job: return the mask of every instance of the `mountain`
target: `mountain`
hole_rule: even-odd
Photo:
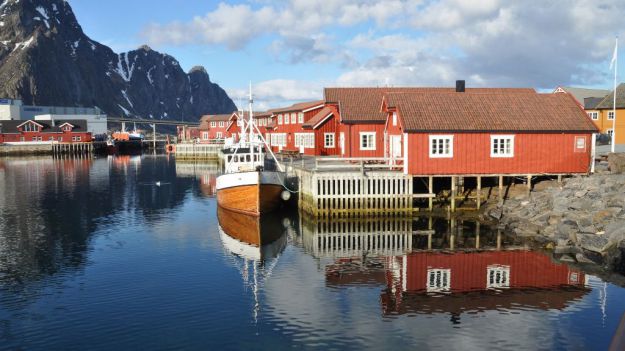
[[[45,105],[98,107],[110,115],[160,119],[197,120],[201,115],[229,113],[237,108],[222,88],[211,82],[208,74],[203,67],[195,67],[187,73],[183,71],[176,59],[143,46],[136,50],[119,54],[85,35],[68,2],[64,0],[0,0],[0,97],[22,99],[25,104]]]

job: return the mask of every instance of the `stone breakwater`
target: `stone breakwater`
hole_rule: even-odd
[[[577,177],[566,179],[561,183],[552,182],[529,195],[525,194],[513,195],[503,203],[495,204],[485,211],[488,216],[499,220],[500,226],[522,237],[531,237],[544,244],[563,260],[575,261],[579,263],[598,263],[609,269],[615,269],[617,265],[621,265],[622,252],[625,251],[625,174],[600,173],[585,177]]]

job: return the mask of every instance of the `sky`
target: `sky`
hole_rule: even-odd
[[[625,39],[625,3],[621,0],[530,0],[524,1],[490,0],[246,0],[224,2],[199,0],[68,0],[86,34],[117,52],[132,50],[143,44],[176,57],[185,71],[196,65],[204,65],[213,81],[223,87],[238,105],[244,98],[248,83],[252,82],[258,109],[282,106],[299,101],[321,99],[323,86],[455,86],[455,80],[465,79],[468,87],[532,87],[547,92],[560,85],[611,89],[614,73],[609,68],[617,35]],[[625,40],[621,40],[620,62],[625,63]],[[619,70],[624,72],[625,66],[619,63]]]

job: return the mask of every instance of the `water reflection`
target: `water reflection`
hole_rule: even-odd
[[[173,165],[159,160],[136,156],[111,157],[105,158],[71,158],[57,159],[49,157],[0,159],[0,283],[3,287],[19,287],[29,282],[72,267],[79,268],[86,264],[90,241],[100,226],[108,229],[110,224],[122,226],[137,222],[135,215],[149,223],[167,216],[170,210],[182,204],[186,192],[192,185],[191,180],[177,179]],[[155,186],[156,180],[168,185]]]
[[[200,189],[203,195],[207,197],[214,197],[216,194],[216,179],[221,170],[220,164],[216,162],[203,163],[179,161],[176,161],[176,173],[178,177],[190,177],[199,180]]]

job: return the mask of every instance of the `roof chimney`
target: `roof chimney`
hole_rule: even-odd
[[[456,92],[465,92],[465,80],[457,80],[456,83]]]

